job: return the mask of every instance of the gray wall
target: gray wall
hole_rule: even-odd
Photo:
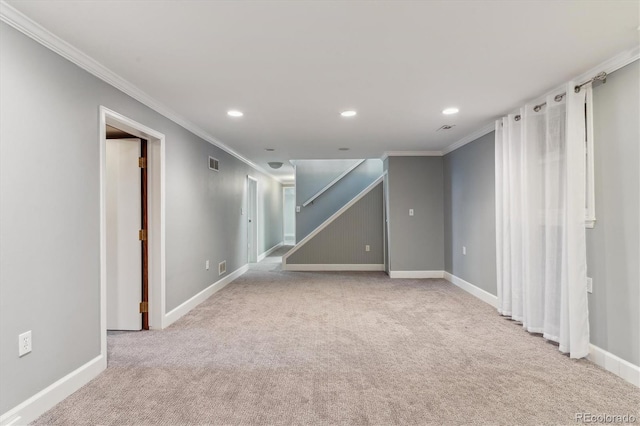
[[[362,160],[352,159],[336,159],[334,160],[296,160],[293,162],[296,167],[296,185],[297,199],[300,206],[310,198],[344,172]]]
[[[445,270],[450,273],[471,283],[492,294],[497,294],[496,261],[495,196],[495,157],[494,152],[495,132],[491,132],[475,141],[460,148],[444,156],[444,211],[445,233]],[[463,255],[463,246],[466,247],[466,255]]]
[[[383,201],[382,182],[348,209],[332,223],[316,235],[288,258],[287,263],[292,264],[383,264]],[[365,245],[370,245],[370,252],[365,252]]]
[[[261,245],[263,249],[279,243],[282,236],[281,185],[79,68],[3,23],[0,23],[0,372],[0,414],[5,412],[100,354],[99,145],[99,106],[103,105],[166,135],[166,274],[167,312],[219,279],[216,268],[205,271],[204,262],[207,258],[214,264],[227,259],[227,270],[231,272],[247,262],[245,216],[240,215],[240,207],[246,207],[246,175],[251,174],[260,181],[264,225]],[[33,352],[22,358],[17,358],[17,335],[28,330],[33,331]],[[220,159],[220,173],[210,172],[207,167],[208,154]]]
[[[389,193],[390,271],[442,271],[444,267],[444,223],[443,190],[443,157],[388,157]],[[414,216],[409,217],[409,209],[414,209]]]
[[[640,264],[639,233],[640,211],[639,206],[640,170],[640,131],[639,127],[640,107],[639,92],[640,70],[639,61],[635,62],[611,74],[606,84],[594,87],[594,113],[596,225],[594,229],[587,230],[588,276],[593,277],[593,293],[589,295],[591,342],[596,345],[636,365],[640,365]]]
[[[317,173],[325,183],[327,175],[321,171],[325,168],[329,169],[334,177],[340,174],[333,165],[333,161],[338,161],[342,170],[346,169],[345,163],[340,160],[314,160],[296,161],[296,204],[301,207],[301,211],[296,214],[296,240],[300,241],[373,182],[382,175],[382,161],[378,159],[368,159],[315,200],[312,204],[302,207],[304,202],[318,191],[311,192],[308,188],[318,188],[314,180]]]

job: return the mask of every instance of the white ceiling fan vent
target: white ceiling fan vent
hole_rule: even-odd
[[[209,169],[216,171],[219,171],[219,160],[210,156],[209,157]]]
[[[224,261],[219,263],[219,275],[224,275],[222,274],[226,273],[226,261]]]

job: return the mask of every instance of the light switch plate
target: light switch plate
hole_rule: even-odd
[[[414,216],[414,209],[409,209],[409,216]]]
[[[587,292],[589,293],[593,293],[593,279],[589,277],[587,277]]]

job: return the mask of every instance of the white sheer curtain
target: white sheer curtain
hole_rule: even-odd
[[[585,222],[586,184],[585,101],[590,99],[591,84],[584,86],[578,94],[574,92],[574,82],[569,82],[565,90],[546,99],[546,105],[535,111],[535,104],[525,105],[518,114],[512,114],[496,122],[495,158],[496,162],[496,213],[498,292],[498,313],[522,322],[524,328],[530,332],[541,333],[545,338],[559,343],[559,350],[575,358],[585,357],[589,352],[589,333],[586,285],[586,261]]]

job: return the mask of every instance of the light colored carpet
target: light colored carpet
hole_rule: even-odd
[[[575,412],[640,415],[640,390],[585,360],[571,360],[540,337],[528,334],[517,324],[498,316],[496,310],[443,280],[390,280],[384,273],[303,273],[252,269],[164,331],[110,334],[109,339],[109,367],[105,372],[37,420],[34,424],[258,425],[414,425],[501,424],[508,425],[575,424]]]

